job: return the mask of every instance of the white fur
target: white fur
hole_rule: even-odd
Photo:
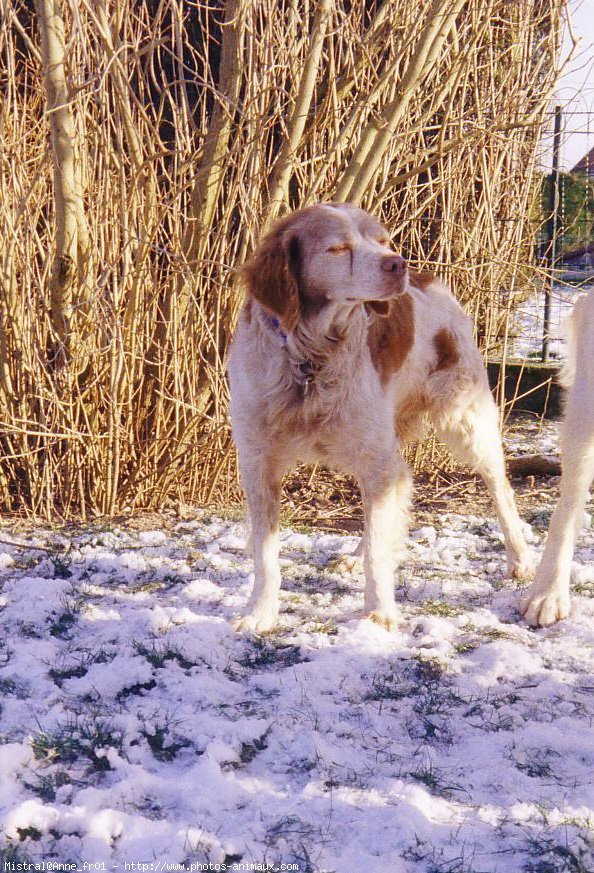
[[[386,299],[385,248],[356,230],[359,217],[367,214],[351,208],[319,206],[315,208],[316,240],[308,240],[308,222],[296,213],[300,251],[307,262],[301,269],[311,283],[312,262],[323,277],[327,305],[297,325],[286,339],[272,327],[266,309],[253,300],[241,318],[232,347],[229,364],[233,429],[251,518],[254,565],[254,587],[239,628],[262,632],[274,626],[278,617],[281,576],[278,561],[278,515],[282,474],[299,460],[323,462],[356,476],[361,486],[365,520],[363,547],[366,582],[364,604],[367,615],[390,629],[399,616],[394,599],[394,573],[397,555],[406,539],[411,474],[403,459],[393,422],[427,413],[455,456],[479,472],[487,484],[504,531],[509,572],[523,578],[531,572],[531,558],[506,474],[497,414],[482,361],[473,339],[471,323],[446,287],[437,280],[424,289],[408,286],[414,309],[414,343],[401,367],[383,384],[367,347],[370,322],[363,300]],[[349,226],[348,237],[352,251],[348,296],[346,300],[339,268],[336,274],[336,253],[326,251],[320,237],[320,218],[327,214],[333,222],[338,212]],[[460,359],[447,369],[436,369],[435,334],[444,328],[454,336]],[[295,396],[300,365],[305,357],[320,362],[313,387],[304,397]],[[284,244],[294,230],[289,221],[280,241]],[[363,289],[360,302],[353,299],[359,281]],[[313,245],[316,259],[308,260]]]
[[[570,573],[575,543],[583,523],[583,514],[594,472],[594,291],[578,300],[568,320],[569,356],[561,375],[562,382],[569,387],[564,418],[560,433],[560,445],[562,461],[562,474],[559,500],[551,519],[545,550],[534,581],[522,603],[522,611],[528,623],[537,626],[545,626],[567,617],[570,611]]]

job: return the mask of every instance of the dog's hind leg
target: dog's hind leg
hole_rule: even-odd
[[[251,524],[251,547],[254,563],[254,586],[247,604],[245,614],[235,622],[235,627],[240,630],[263,632],[270,630],[275,626],[278,618],[281,577],[278,556],[279,516],[282,468],[263,452],[253,452],[248,463],[242,463],[241,468],[242,478],[247,498]]]
[[[508,570],[508,575],[517,579],[531,578],[534,572],[534,557],[525,539],[523,523],[518,513],[513,492],[507,478],[502,443],[499,429],[497,409],[486,380],[469,377],[466,383],[462,382],[458,391],[449,393],[449,402],[443,403],[442,399],[430,407],[429,414],[438,435],[448,447],[455,458],[480,474],[488,489],[504,535]]]

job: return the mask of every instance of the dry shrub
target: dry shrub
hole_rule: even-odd
[[[530,202],[537,146],[556,69],[564,0],[387,0],[383,3],[294,0],[230,0],[225,4],[163,0],[35,0],[1,0],[0,211],[0,506],[45,515],[99,514],[183,502],[230,501],[237,495],[235,463],[228,423],[224,357],[241,298],[232,275],[271,216],[317,199],[352,199],[380,214],[393,230],[395,243],[418,268],[430,264],[452,282],[474,318],[481,345],[487,352],[498,340],[517,289],[530,279]],[[64,20],[64,100],[52,98],[48,45],[38,38],[48,15]],[[49,134],[61,111],[72,127],[61,154]],[[62,218],[72,206],[72,237],[61,241]]]

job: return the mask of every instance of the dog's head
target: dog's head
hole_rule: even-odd
[[[358,208],[345,204],[319,204],[293,213],[279,221],[258,246],[252,256],[241,269],[249,293],[278,319],[287,332],[294,330],[300,320],[331,303],[352,305],[365,302],[382,314],[387,314],[390,299],[408,290],[408,273],[406,261],[390,249],[388,232],[372,215]]]

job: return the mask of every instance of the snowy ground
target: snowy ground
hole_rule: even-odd
[[[586,529],[576,554],[574,610],[570,619],[548,630],[533,631],[519,622],[517,585],[503,579],[504,556],[500,533],[492,518],[441,514],[426,524],[413,523],[408,558],[397,580],[402,626],[391,634],[361,617],[363,579],[336,571],[333,558],[354,548],[356,537],[284,530],[282,537],[283,609],[280,631],[259,639],[238,635],[229,622],[245,603],[250,586],[250,566],[243,554],[243,530],[240,522],[203,515],[188,522],[165,516],[143,531],[140,524],[115,523],[54,530],[0,527],[0,570],[5,638],[2,681],[4,707],[0,751],[3,861],[99,863],[108,871],[143,862],[156,871],[175,865],[294,865],[283,869],[345,873],[457,873],[594,871],[594,564],[594,530]],[[532,515],[534,539],[540,550],[551,503]]]

